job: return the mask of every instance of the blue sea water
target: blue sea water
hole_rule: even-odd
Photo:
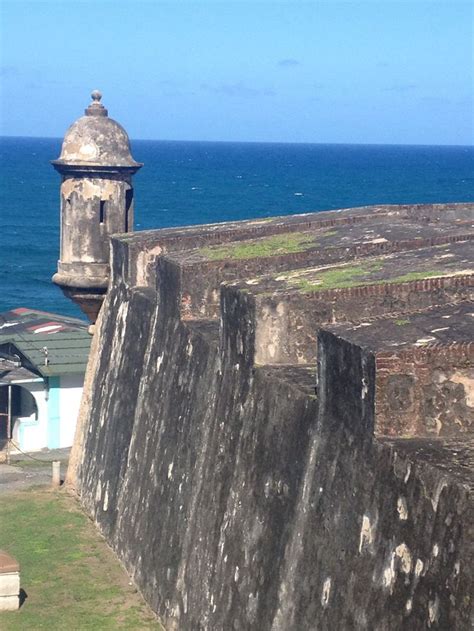
[[[288,214],[383,203],[418,203],[474,201],[474,147],[462,147],[241,143],[137,141],[131,143],[134,157],[146,165],[135,177],[135,230]],[[51,282],[51,275],[55,272],[59,249],[59,176],[48,162],[59,156],[61,140],[53,139],[3,137],[0,143],[0,220],[0,312],[21,306],[80,316],[79,312]]]

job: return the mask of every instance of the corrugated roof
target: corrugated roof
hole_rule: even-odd
[[[26,368],[21,367],[19,368],[13,368],[12,370],[0,372],[0,384],[7,384],[14,383],[20,381],[26,381],[41,380],[41,377]]]
[[[85,371],[92,337],[88,333],[88,323],[78,319],[25,308],[19,308],[0,314],[0,346],[5,352],[9,345],[13,345],[26,360],[25,364],[29,363],[42,377],[70,374],[79,374]]]

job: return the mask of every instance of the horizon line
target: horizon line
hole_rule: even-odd
[[[181,140],[162,138],[130,138],[130,142],[154,142],[177,143],[204,143],[215,144],[219,143],[224,144],[263,144],[286,145],[314,145],[331,146],[335,145],[342,146],[386,146],[409,147],[445,147],[474,148],[474,143],[470,144],[454,144],[444,143],[440,144],[430,143],[410,143],[356,142],[322,142],[300,141],[273,141],[251,140],[203,140],[205,139],[193,140],[181,139]],[[12,135],[0,135],[0,139],[6,138],[13,139],[26,139],[53,140],[62,141],[64,137],[56,136],[34,136]]]

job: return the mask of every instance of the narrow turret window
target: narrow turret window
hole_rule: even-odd
[[[132,224],[133,218],[129,215],[131,215],[131,211],[133,199],[133,189],[131,188],[126,190],[125,199],[125,232],[128,232],[131,227],[131,222]]]
[[[105,210],[106,202],[103,200],[100,201],[99,212],[99,216],[100,224],[103,224],[105,220]]]

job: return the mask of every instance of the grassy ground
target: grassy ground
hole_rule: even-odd
[[[3,631],[43,629],[67,631],[121,629],[139,630],[144,629],[163,630],[132,585],[120,565],[88,519],[82,514],[74,498],[61,491],[55,491],[33,489],[6,495],[0,499],[0,548],[9,551],[20,563],[21,586],[28,596],[18,612],[0,612],[0,627]]]

